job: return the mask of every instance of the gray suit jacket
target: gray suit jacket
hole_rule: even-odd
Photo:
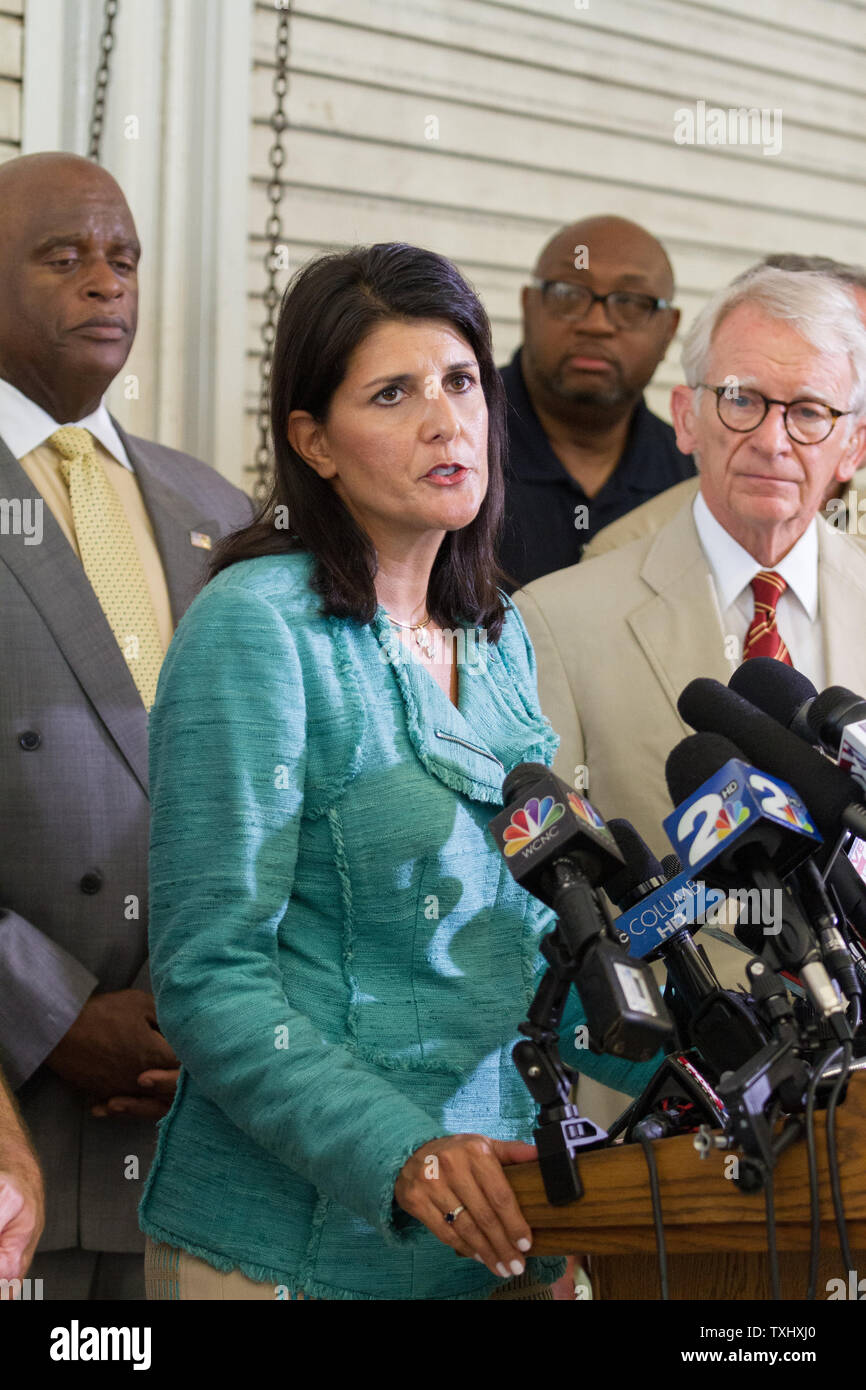
[[[79,561],[46,504],[41,544],[28,544],[24,536],[0,534],[0,847],[0,1062],[17,1096],[46,1175],[47,1215],[40,1251],[76,1246],[105,1251],[136,1251],[144,1248],[135,1210],[154,1151],[157,1127],[150,1121],[93,1118],[84,1095],[42,1065],[94,990],[151,989],[147,965],[148,718],[126,663]],[[206,464],[177,451],[127,435],[117,426],[132,461],[161,555],[176,625],[204,578],[208,552],[192,544],[192,530],[217,538],[249,522],[254,511],[250,499]],[[0,439],[0,499],[39,499],[39,492]]]

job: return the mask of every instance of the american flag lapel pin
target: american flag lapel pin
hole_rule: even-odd
[[[190,530],[190,541],[193,546],[207,550],[212,549],[212,538],[206,533],[195,530]]]

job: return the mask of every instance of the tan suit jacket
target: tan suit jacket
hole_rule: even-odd
[[[689,502],[661,529],[608,554],[536,580],[514,596],[536,651],[541,707],[562,739],[555,769],[572,784],[585,766],[589,797],[604,816],[629,818],[657,855],[671,852],[660,822],[672,810],[663,773],[667,754],[690,730],[679,717],[675,704],[683,687],[696,676],[710,676],[726,683],[738,663],[725,654],[725,635],[707,562],[701,549]],[[819,519],[819,612],[822,625],[827,682],[866,693],[866,554],[861,544]]]
[[[700,675],[726,682],[738,663],[725,655],[725,636],[707,561],[700,546],[689,499],[664,526],[615,551],[540,578],[514,595],[536,653],[540,706],[562,739],[554,768],[567,781],[588,786],[588,796],[606,818],[627,817],[659,857],[672,852],[661,822],[672,809],[665,782],[665,761],[670,750],[692,730],[678,717],[676,701],[685,684]],[[866,552],[862,544],[819,519],[819,604],[827,681],[866,694]],[[745,954],[701,932],[698,936],[725,988],[744,982]],[[582,1077],[580,1103],[597,1122],[608,1125],[628,1100]],[[691,489],[691,480],[670,491]]]
[[[641,537],[655,533],[675,515],[686,502],[695,499],[699,485],[699,476],[686,479],[652,498],[605,527],[588,543],[581,556],[582,561],[598,557]],[[866,499],[866,466],[863,466],[843,489],[842,500],[847,504],[849,491],[855,491],[858,502]],[[866,518],[857,512],[859,524],[855,538],[866,547]]]

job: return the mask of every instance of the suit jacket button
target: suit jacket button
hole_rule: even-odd
[[[81,879],[79,885],[82,892],[91,896],[100,890],[103,882],[102,875],[97,871],[87,872]]]
[[[41,745],[42,739],[40,734],[36,731],[28,730],[19,735],[19,743],[22,748],[27,751],[32,751],[36,749]]]

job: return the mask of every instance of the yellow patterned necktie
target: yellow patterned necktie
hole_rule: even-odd
[[[146,577],[127,515],[97,456],[90,430],[68,425],[53,432],[48,441],[61,456],[60,469],[69,488],[74,527],[84,570],[110,625],[148,712],[152,706],[164,653]]]

